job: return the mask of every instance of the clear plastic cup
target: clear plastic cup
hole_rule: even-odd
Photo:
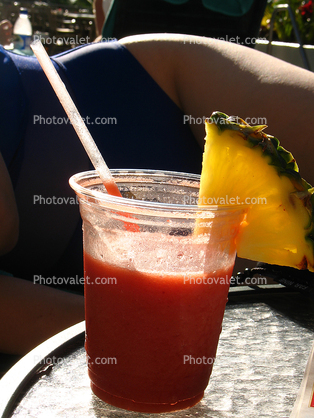
[[[77,174],[70,178],[70,185],[78,195],[83,223],[84,264],[85,274],[86,348],[89,375],[93,392],[107,403],[129,410],[143,412],[167,412],[191,407],[201,400],[208,383],[215,359],[236,251],[234,239],[245,211],[243,207],[236,206],[220,207],[215,206],[197,207],[200,176],[190,174],[144,170],[111,170],[123,196],[116,197],[106,194],[100,179],[94,171]]]

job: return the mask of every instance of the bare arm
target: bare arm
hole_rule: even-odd
[[[84,320],[84,297],[30,282],[12,277],[0,275],[0,352],[23,355],[48,338],[72,325]]]
[[[35,285],[31,282],[0,274],[0,352],[15,354],[24,354],[46,339],[58,332],[84,319],[84,297],[39,285]],[[18,239],[18,214],[12,184],[3,159],[0,153],[0,254],[4,254],[12,249]]]
[[[102,1],[103,0],[94,0],[93,7],[95,16],[96,32],[96,36],[100,36],[102,32],[102,28],[105,20],[105,15],[103,10]]]
[[[13,189],[9,175],[5,164],[1,154],[0,155],[0,256],[8,252],[15,246],[18,236],[19,218]]]
[[[314,88],[314,73],[302,69],[255,50],[237,44],[205,38],[182,35],[171,35],[150,35],[125,38],[121,41],[130,51],[185,114],[200,118],[207,117],[216,110],[245,118],[265,118],[268,126],[267,132],[278,137],[283,146],[293,153],[300,166],[301,176],[314,185],[314,166],[312,159],[314,152],[314,141],[311,124],[313,110]],[[191,129],[203,149],[204,126],[200,124],[192,124]]]

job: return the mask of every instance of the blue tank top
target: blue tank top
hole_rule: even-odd
[[[33,279],[34,275],[50,276],[82,274],[82,238],[79,223],[80,217],[77,205],[69,203],[74,195],[68,184],[69,177],[75,173],[89,169],[91,165],[75,132],[53,91],[36,58],[12,54],[0,48],[0,87],[1,101],[0,126],[5,135],[0,136],[0,148],[13,181],[20,215],[20,237],[16,248],[0,260],[0,267],[22,277]],[[101,152],[110,168],[147,168],[200,173],[202,151],[184,118],[183,113],[165,93],[126,48],[117,42],[102,43],[81,46],[53,57],[54,65],[65,83]],[[57,197],[64,204],[55,204]]]

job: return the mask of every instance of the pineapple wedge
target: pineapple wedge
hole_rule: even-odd
[[[245,220],[241,224],[236,240],[237,255],[242,258],[301,269],[314,270],[314,231],[313,212],[314,205],[313,188],[300,176],[298,167],[292,155],[279,145],[279,141],[275,137],[268,135],[263,132],[265,125],[257,126],[251,126],[241,119],[229,117],[221,112],[214,112],[206,122],[206,137],[200,186],[199,205],[216,204],[235,204],[248,206]]]

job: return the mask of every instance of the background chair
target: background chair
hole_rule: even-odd
[[[244,0],[236,2],[217,2],[217,0],[114,0],[107,19],[104,25],[102,35],[104,40],[112,38],[120,39],[125,36],[146,33],[180,33],[219,38],[227,41],[238,36],[237,42],[253,47],[255,42],[253,38],[258,38],[261,21],[263,17],[267,0]]]

